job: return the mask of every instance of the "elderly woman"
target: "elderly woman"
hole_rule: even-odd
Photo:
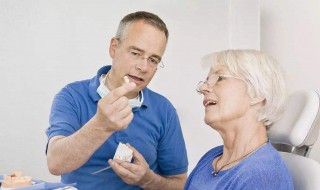
[[[285,97],[286,93],[284,80],[281,68],[273,58],[255,50],[229,50],[211,54],[212,62],[212,66],[206,80],[199,82],[197,89],[198,92],[204,95],[203,105],[205,108],[205,123],[218,132],[221,136],[223,140],[223,146],[219,146],[208,151],[200,160],[197,165],[188,178],[185,189],[189,190],[198,189],[204,190],[209,189],[216,189],[220,190],[227,189],[233,190],[242,189],[264,189],[269,190],[273,189],[282,190],[293,189],[293,183],[287,167],[275,148],[270,143],[267,136],[267,127],[277,120],[282,114]]]

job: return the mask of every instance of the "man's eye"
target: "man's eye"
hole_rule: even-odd
[[[153,64],[158,64],[160,61],[156,59],[152,58],[149,58],[149,62]]]
[[[141,55],[139,52],[131,51],[130,50],[129,54],[134,57],[140,57]]]

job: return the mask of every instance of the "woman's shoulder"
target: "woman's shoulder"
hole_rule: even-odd
[[[284,160],[281,157],[278,151],[274,148],[270,142],[268,142],[268,143],[249,157],[248,158],[249,162],[251,159],[251,162],[256,162],[260,164],[264,164],[269,165],[269,164],[274,165],[274,163],[279,164],[284,164]]]
[[[208,152],[203,155],[199,161],[200,162],[204,160],[210,159],[212,162],[212,159],[222,154],[223,150],[223,146],[221,145],[219,146],[218,146],[209,150]]]
[[[250,165],[250,168],[254,169],[255,166],[258,171],[269,170],[277,169],[285,167],[286,169],[286,165],[284,161],[281,157],[277,150],[274,148],[270,142],[267,143],[267,144],[255,152],[250,156],[246,159],[245,158],[244,163],[251,163],[245,165]]]
[[[249,183],[245,185],[251,185],[251,187],[256,185],[258,186],[262,184],[266,187],[282,189],[292,189],[292,181],[290,173],[284,161],[281,157],[277,150],[273,147],[271,143],[269,143],[243,161],[238,168],[234,170],[238,177],[247,183]]]

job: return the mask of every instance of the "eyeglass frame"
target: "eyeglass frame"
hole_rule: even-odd
[[[203,94],[200,89],[200,86],[204,85],[205,83],[209,89],[210,88],[214,87],[214,85],[218,82],[220,77],[231,78],[233,78],[241,80],[245,82],[246,83],[248,82],[245,79],[235,76],[224,74],[216,74],[215,73],[211,74],[205,81],[199,81],[197,86],[196,90],[199,94]],[[212,76],[216,76],[215,78],[215,82],[214,82],[211,84],[208,83],[209,80],[212,79]]]
[[[154,59],[156,58],[150,57],[143,57],[143,55],[139,52],[132,52],[136,49],[130,49],[128,50],[127,51],[127,52],[129,56],[132,60],[133,61],[137,63],[138,63],[143,60],[146,59],[147,59],[148,66],[151,68],[155,69],[164,68],[164,64],[160,58],[158,63],[154,63],[150,62],[150,59],[156,61],[158,60],[155,60],[159,58]],[[114,38],[117,40],[121,43],[121,39],[119,38]],[[138,49],[135,51],[139,51]],[[153,66],[154,65],[156,66]]]

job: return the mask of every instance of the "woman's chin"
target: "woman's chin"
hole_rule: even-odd
[[[215,121],[214,119],[209,117],[205,117],[204,120],[205,123],[210,126],[214,126],[213,125]]]

